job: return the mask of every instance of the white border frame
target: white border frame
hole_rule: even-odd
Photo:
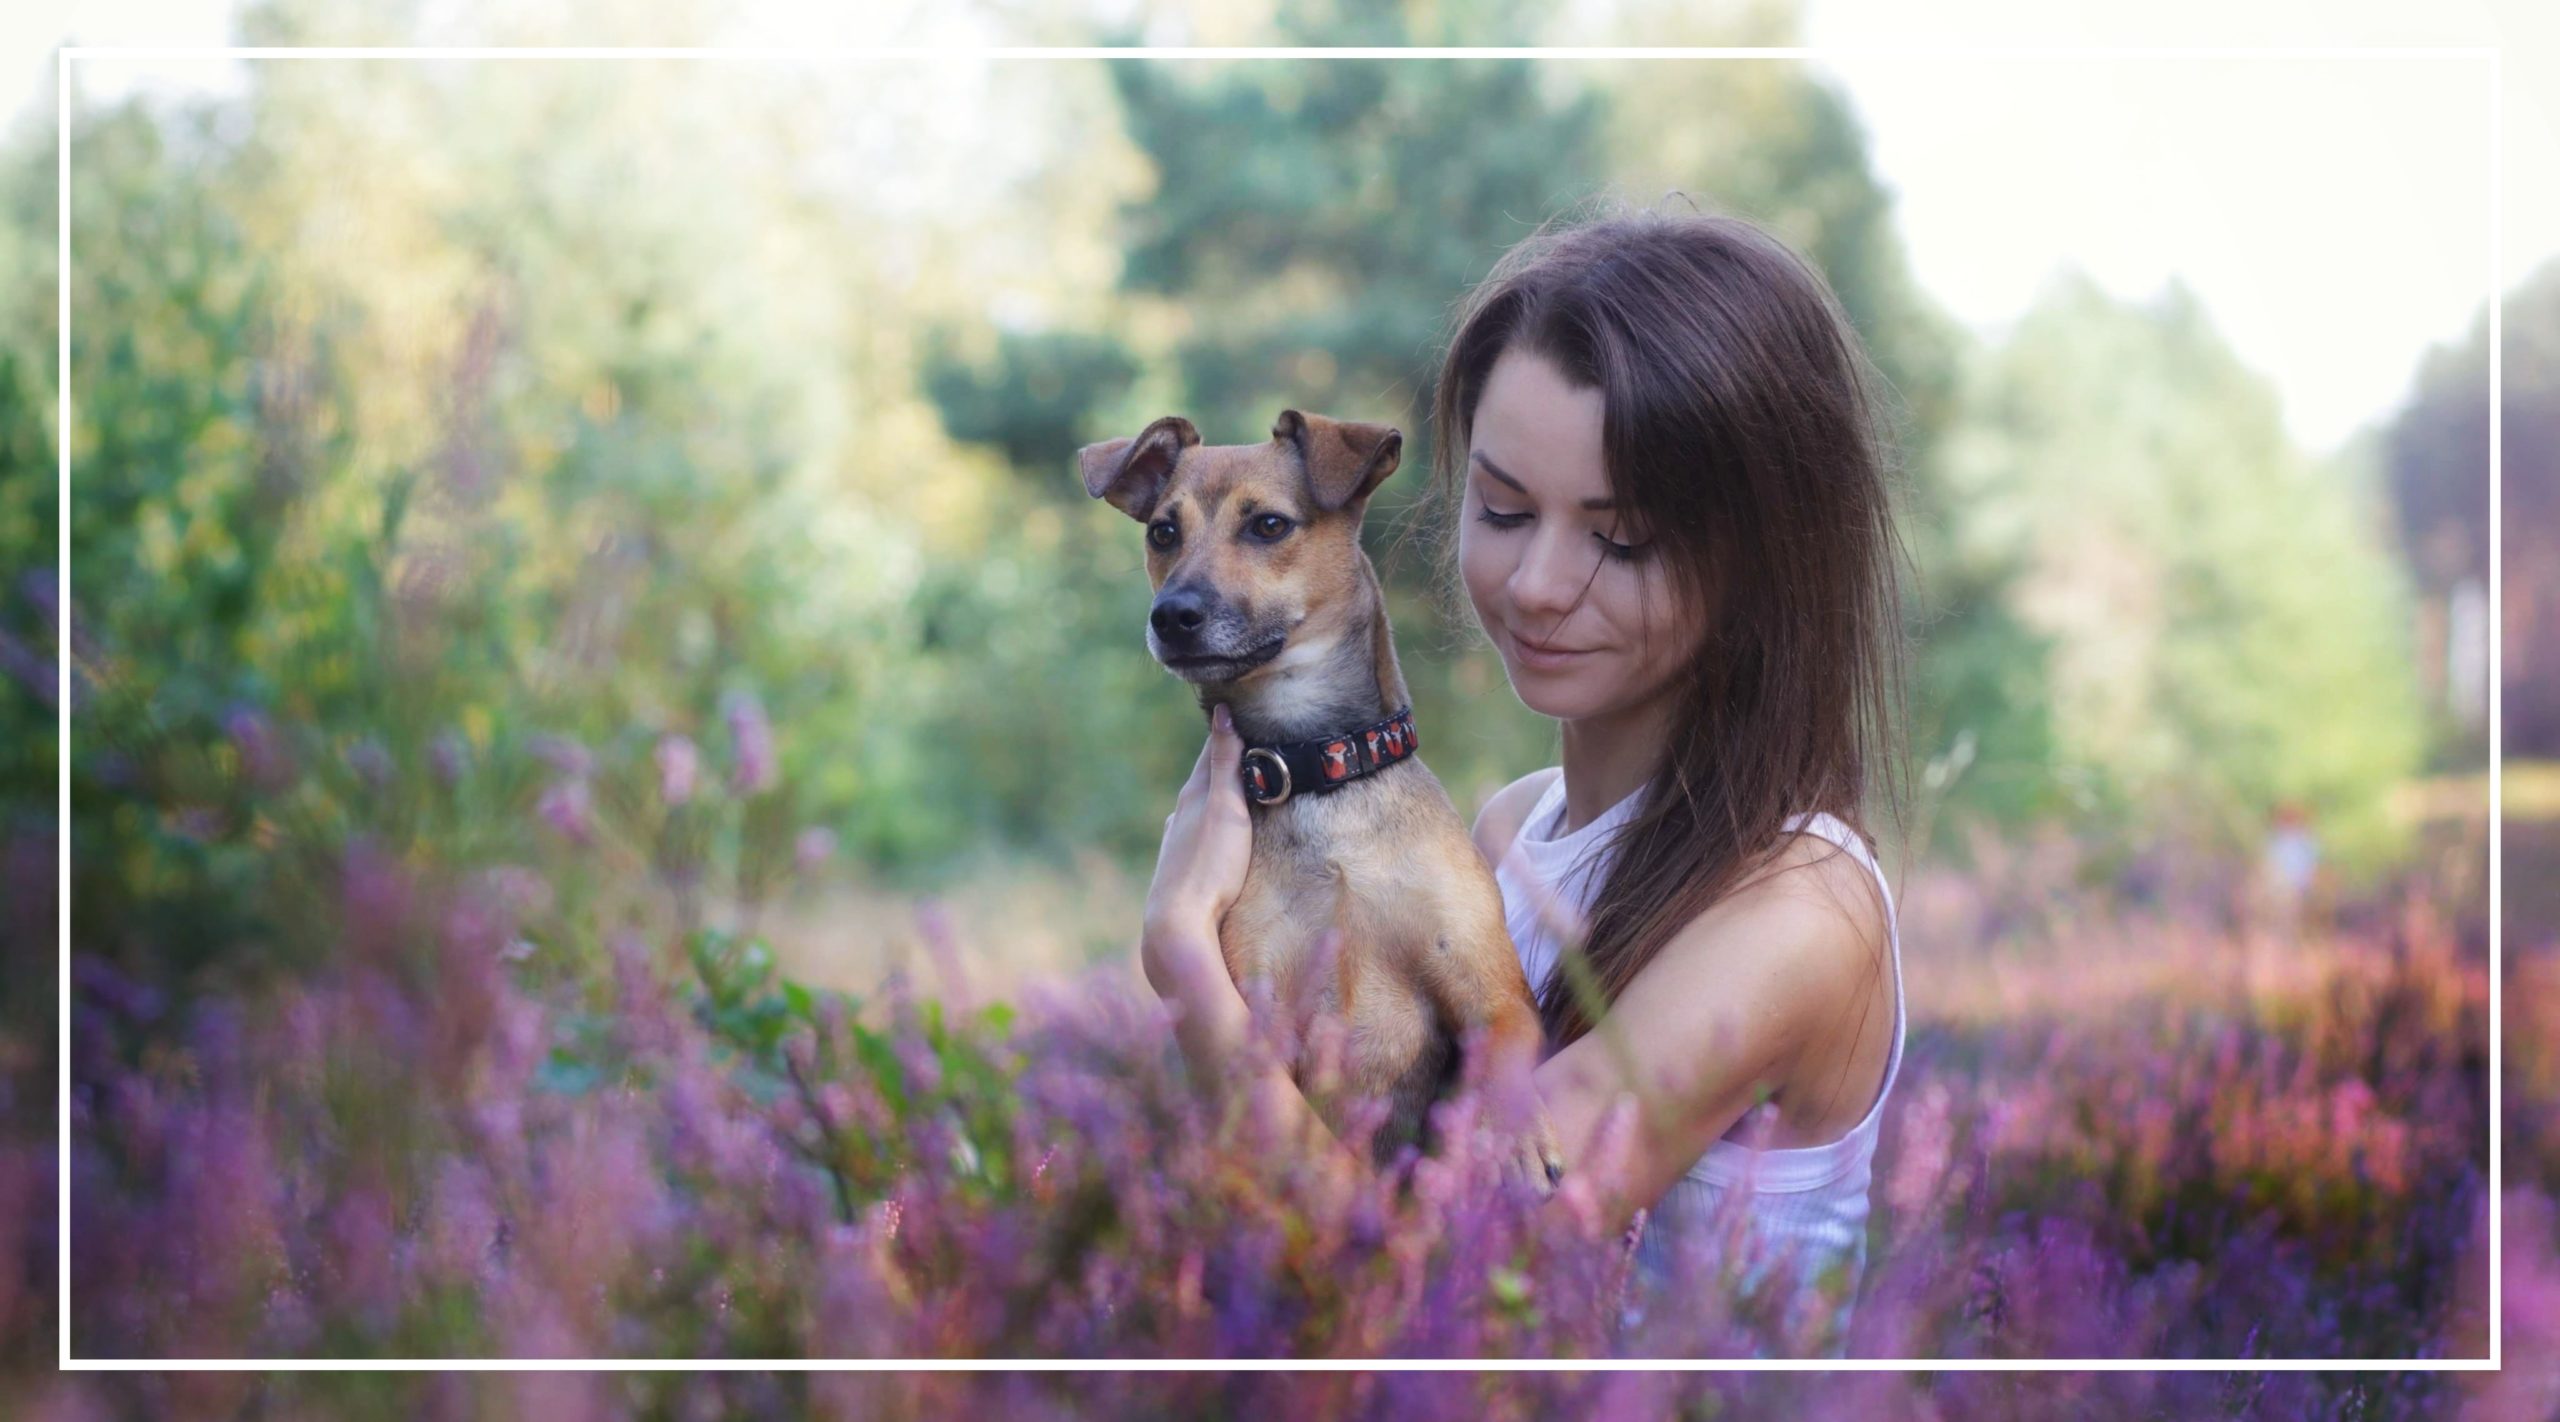
[[[58,599],[59,870],[58,1365],[65,1372],[208,1371],[2500,1371],[2503,1364],[2503,61],[2498,47],[2034,46],[2013,48],[1914,46],[1675,47],[65,47],[57,52],[58,242]],[[2489,1354],[2485,1359],[209,1359],[209,1358],[75,1358],[70,1350],[70,223],[71,66],[78,59],[509,60],[776,59],[1569,59],[1569,60],[1822,60],[1831,58],[2487,60],[2489,70]]]

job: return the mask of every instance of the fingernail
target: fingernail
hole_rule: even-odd
[[[1214,716],[1218,730],[1232,730],[1232,723],[1227,703],[1218,703],[1214,709]]]

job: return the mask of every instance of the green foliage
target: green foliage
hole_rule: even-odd
[[[270,65],[239,124],[217,104],[157,114],[129,104],[80,124],[74,214],[75,586],[95,690],[74,766],[83,936],[110,951],[202,960],[248,948],[289,957],[302,929],[248,916],[256,880],[319,880],[336,842],[362,831],[398,852],[465,864],[570,851],[531,812],[559,779],[528,757],[546,735],[597,748],[608,792],[650,796],[649,748],[668,735],[721,747],[722,708],[744,693],[789,729],[778,769],[686,852],[717,859],[751,900],[769,892],[808,818],[844,807],[864,771],[860,718],[843,714],[878,615],[897,594],[876,575],[892,533],[828,507],[822,390],[808,378],[806,330],[773,289],[745,301],[731,283],[683,279],[756,230],[752,204],[711,212],[674,194],[712,184],[771,199],[717,149],[638,161],[606,138],[643,103],[600,69],[563,66],[530,87],[497,67],[456,82]],[[424,133],[410,164],[346,175],[331,165],[333,145]],[[824,237],[806,220],[763,237],[779,263]],[[391,263],[333,237],[353,222],[405,256]],[[546,106],[588,114],[577,139],[524,117]],[[634,179],[662,200],[598,204],[592,193]],[[464,765],[434,785],[426,771],[448,745]],[[259,766],[241,726],[273,754]],[[359,746],[380,773],[352,772]]]
[[[692,1008],[695,1021],[737,1057],[738,1078],[759,1101],[795,1098],[811,1128],[789,1142],[801,1159],[825,1173],[847,1223],[863,1207],[884,1198],[903,1172],[919,1164],[901,1151],[902,1143],[938,1138],[946,1158],[929,1164],[949,1172],[959,1194],[981,1204],[1018,1195],[1013,1147],[1019,1061],[1008,1045],[1015,1009],[999,1002],[952,1019],[938,1000],[918,1002],[892,993],[887,1023],[874,1027],[859,1020],[860,1002],[850,994],[813,989],[777,976],[771,948],[760,940],[703,929],[687,945],[696,980]],[[857,1076],[887,1111],[884,1119],[839,1120],[819,1086]]]
[[[1111,69],[1132,134],[1158,170],[1157,192],[1124,215],[1128,243],[1124,289],[1179,300],[1191,320],[1174,353],[1185,412],[1215,439],[1259,438],[1282,407],[1299,406],[1349,418],[1404,415],[1404,403],[1427,395],[1437,334],[1451,302],[1542,217],[1585,195],[1578,185],[1605,171],[1598,95],[1549,96],[1527,61],[1231,65],[1202,80],[1169,66],[1120,62]],[[1429,431],[1401,418],[1409,436],[1406,461],[1417,470],[1427,464]]]
[[[1957,484],[1956,556],[2018,569],[2010,600],[2021,622],[2049,643],[2053,774],[2085,777],[2091,794],[2081,807],[2184,822],[2246,848],[2278,802],[2303,802],[2342,861],[2369,870],[2400,846],[2385,795],[2418,764],[2419,724],[2405,640],[2407,598],[2350,471],[2316,465],[2288,445],[2266,384],[2242,368],[2190,298],[2177,289],[2151,308],[2127,308],[2078,279],[2053,290],[1983,365],[1946,465]]]
[[[1062,495],[1075,487],[1053,477],[1061,453],[1109,436],[1090,431],[1091,412],[1099,405],[1118,399],[1140,372],[1131,354],[1115,340],[1069,332],[999,332],[992,371],[983,374],[957,354],[948,330],[932,332],[920,384],[954,439],[995,446],[1019,473],[1040,475],[1031,482],[1044,492]]]
[[[49,127],[26,127],[0,150],[0,271],[13,274],[0,284],[0,833],[17,823],[51,825],[55,818],[57,710],[50,687],[55,669],[57,590],[61,570],[53,372],[55,359],[56,199],[53,134]]]

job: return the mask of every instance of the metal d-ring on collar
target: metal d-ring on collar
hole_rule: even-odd
[[[1272,745],[1247,747],[1239,769],[1248,799],[1263,806],[1279,805],[1299,793],[1324,793],[1341,787],[1415,754],[1419,744],[1408,705],[1379,722],[1346,733]]]
[[[1287,801],[1292,792],[1292,779],[1287,760],[1276,751],[1267,747],[1256,747],[1246,751],[1243,757],[1245,786],[1248,797],[1261,804],[1274,805]],[[1264,788],[1276,777],[1277,791],[1265,795]]]

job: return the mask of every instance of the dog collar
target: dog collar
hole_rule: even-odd
[[[1344,734],[1277,744],[1249,746],[1242,755],[1241,774],[1248,799],[1265,806],[1283,803],[1293,795],[1332,791],[1413,755],[1419,748],[1409,705],[1375,724]]]

